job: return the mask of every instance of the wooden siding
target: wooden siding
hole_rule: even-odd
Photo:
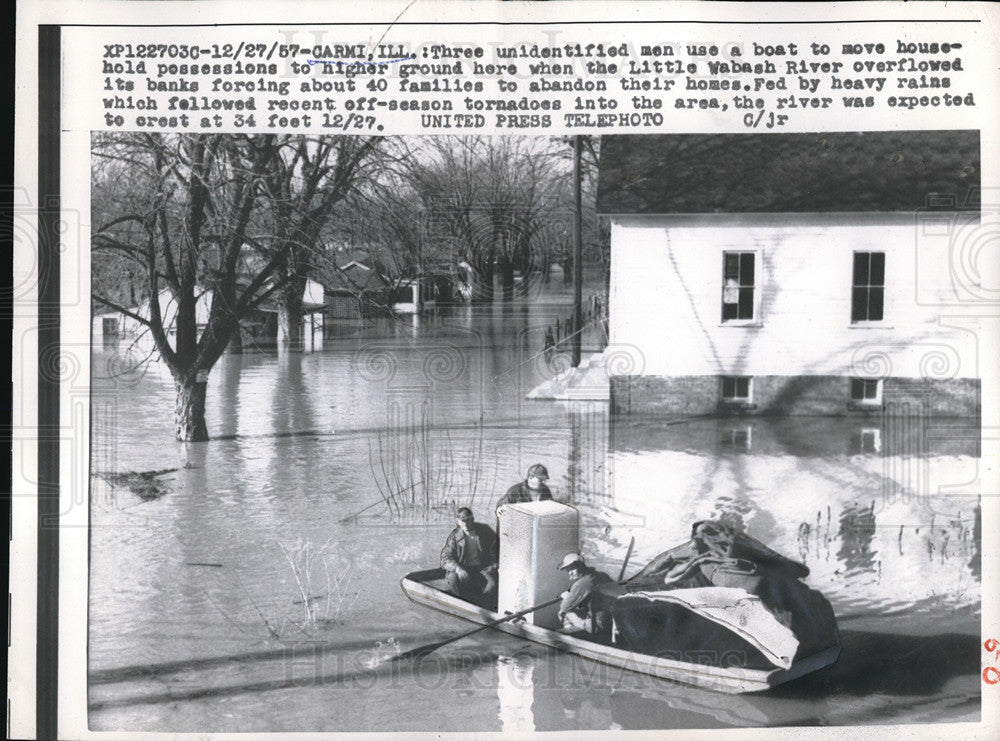
[[[942,320],[942,307],[959,305],[964,290],[952,264],[954,251],[947,248],[955,232],[928,241],[914,217],[883,220],[854,215],[807,220],[736,218],[621,218],[613,220],[610,308],[610,343],[640,347],[639,375],[659,376],[738,375],[819,375],[885,377],[974,378],[979,376],[976,336],[958,320]],[[758,311],[754,322],[740,327],[721,322],[723,251],[757,250]],[[851,323],[852,260],[854,251],[886,252],[885,321],[861,327]]]

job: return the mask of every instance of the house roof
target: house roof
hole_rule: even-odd
[[[978,130],[933,131],[861,132],[770,134],[686,134],[602,136],[596,211],[602,214],[650,214],[911,212],[920,208],[980,208],[980,139]]]
[[[352,260],[330,272],[325,281],[327,288],[334,290],[345,290],[355,293],[361,290],[368,289],[384,288],[392,284],[381,271],[374,267],[365,264],[356,260]]]

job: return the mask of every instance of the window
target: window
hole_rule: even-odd
[[[749,403],[751,400],[751,388],[752,386],[750,377],[723,377],[722,382],[722,401],[733,403]]]
[[[864,453],[877,453],[881,452],[881,430],[877,428],[865,428],[860,431],[859,440],[859,452]]]
[[[754,319],[755,256],[754,252],[724,252],[722,314],[722,321],[749,320]]]
[[[883,319],[885,275],[885,252],[854,252],[852,295],[852,322],[879,321]]]
[[[853,378],[851,381],[851,401],[858,404],[881,404],[882,398],[882,381],[879,379],[871,379]]]

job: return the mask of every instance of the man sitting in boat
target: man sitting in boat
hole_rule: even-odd
[[[589,638],[605,643],[611,643],[612,623],[610,604],[615,598],[625,593],[624,589],[608,575],[588,566],[580,555],[575,552],[566,555],[558,569],[567,571],[571,582],[570,590],[562,593],[558,613],[565,632],[585,634]]]
[[[441,565],[446,573],[446,580],[450,591],[456,596],[484,607],[495,609],[497,597],[496,586],[497,563],[496,548],[496,534],[488,525],[476,522],[472,511],[467,506],[457,509],[457,526],[449,535],[441,554]]]
[[[550,490],[545,483],[548,478],[548,472],[545,466],[540,463],[535,463],[528,468],[525,480],[510,487],[506,493],[497,503],[497,509],[508,503],[520,503],[553,499]]]

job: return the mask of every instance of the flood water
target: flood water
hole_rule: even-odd
[[[109,378],[116,351],[94,350],[89,652],[90,727],[95,730],[168,731],[516,731],[574,729],[654,729],[968,721],[979,720],[980,549],[978,431],[962,420],[754,419],[610,418],[605,402],[526,402],[524,394],[558,370],[541,351],[545,328],[569,313],[569,291],[555,284],[539,295],[485,308],[458,307],[416,320],[342,322],[318,352],[281,357],[263,352],[224,356],[210,376],[207,411],[211,442],[185,445],[172,439],[173,383],[155,362],[139,372]],[[374,674],[363,669],[372,657],[468,631],[469,624],[409,603],[398,586],[402,574],[436,565],[457,504],[468,504],[484,520],[504,491],[538,460],[547,464],[555,497],[580,508],[582,553],[597,566],[617,575],[631,537],[636,538],[630,574],[659,552],[688,539],[692,522],[711,517],[729,522],[812,569],[808,583],[828,596],[839,619],[844,653],[835,666],[763,694],[730,697],[596,664],[490,630],[439,649],[420,663],[390,663]],[[163,495],[144,499],[112,474],[170,470],[158,477]],[[592,331],[584,350],[600,340]]]

